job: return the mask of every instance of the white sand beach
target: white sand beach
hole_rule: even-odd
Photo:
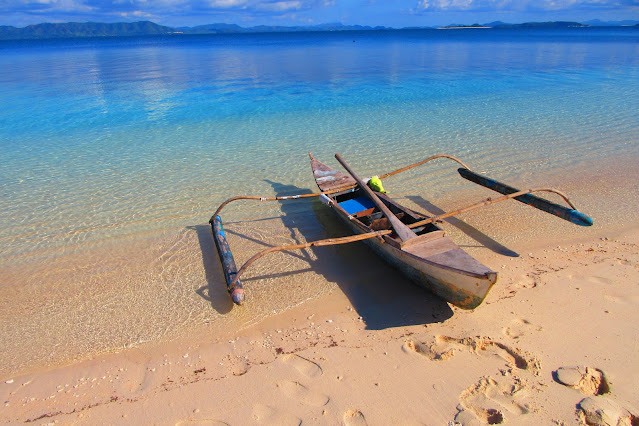
[[[477,249],[477,257],[500,272],[499,280],[482,305],[474,311],[459,310],[399,279],[392,280],[393,270],[384,266],[363,288],[347,288],[311,301],[238,332],[231,330],[225,335],[209,335],[205,327],[191,337],[169,343],[142,345],[116,353],[9,377],[0,383],[3,405],[0,415],[1,423],[68,424],[224,424],[235,425],[254,424],[405,425],[560,424],[636,425],[639,420],[639,350],[639,225],[630,217],[624,227],[614,227],[611,218],[625,209],[598,208],[594,197],[584,196],[594,185],[572,185],[578,199],[582,196],[600,227],[563,234],[564,222],[553,218],[516,220],[508,225],[512,231],[528,220],[531,229],[523,229],[519,239],[502,239],[508,247],[517,248],[518,257]],[[599,175],[597,191],[614,183],[614,173]],[[633,196],[609,196],[609,206],[622,199],[630,200],[625,208],[631,210]],[[534,226],[559,221],[559,231],[551,227],[540,232]],[[487,220],[503,208],[467,222]],[[630,189],[633,184],[628,180],[623,188]]]

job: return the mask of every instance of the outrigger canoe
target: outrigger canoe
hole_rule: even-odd
[[[449,158],[463,166],[457,170],[463,178],[500,193],[502,196],[485,200],[454,211],[430,217],[426,214],[406,208],[382,192],[373,191],[350,167],[339,154],[334,155],[347,171],[348,175],[322,163],[309,154],[314,178],[321,192],[276,197],[236,196],[224,201],[209,220],[213,236],[224,273],[228,291],[234,303],[241,305],[246,298],[240,276],[254,262],[269,253],[302,249],[312,247],[352,243],[358,241],[363,241],[384,259],[410,279],[452,304],[463,309],[473,309],[480,305],[497,279],[497,273],[479,262],[455,244],[436,223],[443,219],[485,206],[512,199],[516,200],[581,226],[590,226],[594,223],[588,216],[578,211],[566,195],[552,188],[544,188],[520,190],[474,172],[457,158],[444,154],[434,155],[424,160],[380,176],[385,178],[421,165],[439,158]],[[354,235],[291,245],[272,247],[257,253],[243,264],[241,268],[237,268],[224,231],[220,212],[228,203],[239,200],[282,201],[317,197],[333,209],[339,218],[352,230]],[[531,194],[535,192],[552,192],[562,197],[569,208]]]
[[[480,305],[497,279],[498,274],[475,259],[454,243],[438,225],[430,223],[412,229],[415,236],[404,241],[395,232],[381,237],[362,240],[383,259],[403,273],[408,278],[454,305],[464,309],[473,309]],[[330,192],[324,200],[344,223],[356,234],[366,234],[381,230],[392,229],[390,223],[379,209],[357,183],[354,178],[330,167],[310,156],[313,175],[320,190],[325,193]],[[385,194],[379,192],[375,194],[406,227],[430,217],[406,208]]]

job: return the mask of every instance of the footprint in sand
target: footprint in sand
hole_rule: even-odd
[[[285,395],[304,404],[316,407],[321,407],[327,404],[330,399],[327,395],[313,391],[297,381],[285,380],[277,383],[276,385],[281,392]],[[292,415],[287,413],[287,405],[284,401],[280,408],[259,404],[254,405],[253,410],[253,419],[257,422],[266,424],[281,425],[300,425],[302,420]],[[295,370],[300,374],[310,379],[318,377],[323,374],[322,368],[314,362],[295,354],[289,354],[280,359],[281,362]]]
[[[443,335],[435,336],[434,342],[430,343],[422,343],[409,340],[404,343],[403,350],[408,353],[418,353],[425,356],[429,359],[439,361],[448,359],[454,356],[456,350],[466,350],[479,355],[497,355],[509,364],[521,369],[531,369],[535,375],[539,369],[539,361],[531,357],[526,358],[521,354],[519,350],[511,348],[505,345],[486,338],[479,337],[475,338],[469,337],[459,339]]]
[[[365,426],[368,425],[362,412],[358,410],[349,410],[344,414],[343,419],[345,426]]]
[[[606,294],[603,296],[606,301],[622,305],[626,305],[630,303],[639,304],[639,296],[621,295]]]
[[[277,384],[278,388],[288,397],[309,405],[316,407],[321,407],[325,405],[329,402],[330,398],[322,393],[314,392],[298,382],[288,381],[282,381]]]
[[[512,290],[517,291],[521,289],[529,289],[534,288],[538,285],[534,277],[529,275],[522,275],[512,283],[508,288]]]
[[[261,404],[256,404],[253,408],[252,417],[257,422],[271,425],[286,426],[299,426],[302,422],[302,420],[292,415],[269,406]]]
[[[295,354],[289,354],[282,358],[282,361],[296,369],[298,372],[307,377],[311,378],[320,377],[323,373],[322,368],[314,362]]]
[[[189,420],[185,420],[177,422],[174,426],[229,426],[229,424],[225,422],[209,419],[193,419]]]
[[[615,425],[635,425],[639,424],[639,417],[621,406],[615,401],[609,398],[603,397],[588,397],[579,402],[577,411],[580,419],[583,424],[600,426]]]
[[[432,344],[424,343],[411,340],[406,340],[402,348],[403,351],[407,353],[417,353],[426,357],[431,360],[446,360],[454,356],[455,348],[448,345],[446,341],[440,338],[447,337],[445,336],[437,336]]]
[[[611,295],[608,294],[604,295],[604,300],[615,303],[620,304],[625,304],[627,303],[625,299],[624,301],[624,298],[616,295]]]
[[[595,284],[600,284],[604,285],[609,284],[613,284],[616,282],[615,281],[611,279],[606,277],[594,276],[589,276],[585,279]]]
[[[502,330],[503,334],[513,339],[517,339],[532,332],[542,331],[544,329],[542,327],[534,325],[525,319],[514,319],[510,324]]]
[[[562,367],[553,372],[553,378],[559,383],[572,388],[580,390],[580,392],[586,395],[601,395],[610,392],[610,388],[603,371],[593,367],[580,367],[574,366],[572,367]]]
[[[464,424],[480,422],[486,424],[503,424],[507,417],[516,417],[527,413],[531,410],[524,400],[528,395],[528,391],[521,385],[517,379],[512,378],[505,382],[499,382],[491,378],[484,377],[475,385],[468,388],[461,393],[459,399],[458,413],[454,421]]]

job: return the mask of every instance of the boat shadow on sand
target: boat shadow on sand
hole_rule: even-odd
[[[424,289],[415,285],[379,257],[361,242],[343,245],[318,247],[275,254],[267,256],[294,256],[307,262],[309,266],[301,270],[279,271],[259,276],[252,275],[250,269],[242,279],[246,289],[260,279],[271,278],[285,279],[310,270],[320,275],[328,282],[335,283],[348,298],[352,307],[361,316],[368,330],[378,330],[395,327],[442,322],[454,315],[452,309],[446,302]],[[350,235],[350,230],[339,221],[330,208],[320,203],[317,197],[297,200],[279,202],[283,226],[290,230],[291,244]],[[208,286],[203,287],[197,292],[203,297],[210,301],[214,309],[224,314],[232,309],[244,309],[248,307],[233,307],[227,292],[223,274],[209,226],[200,225],[195,227],[200,242]],[[313,192],[307,189],[266,180],[273,188],[278,196],[300,194]],[[272,245],[232,230],[227,227],[224,232],[232,236],[231,245],[238,244],[238,239],[246,239],[268,248]],[[315,256],[310,256],[311,249]]]

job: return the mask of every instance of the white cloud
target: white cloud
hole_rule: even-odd
[[[240,7],[246,4],[246,0],[213,0],[209,2],[209,6],[213,8],[219,8],[223,9],[230,8],[235,8]]]
[[[499,9],[508,7],[512,7],[516,3],[523,3],[522,1],[508,0],[420,0],[417,5],[416,9],[421,10],[455,11],[459,11],[483,9],[489,8],[492,9]]]
[[[507,10],[514,11],[537,10],[558,10],[594,8],[601,9],[610,9],[626,5],[638,4],[637,0],[418,0],[417,4],[412,10],[413,12],[428,11],[494,11]]]
[[[282,12],[294,10],[300,10],[302,7],[302,3],[299,1],[279,1],[277,2],[273,2],[259,3],[256,5],[256,9],[266,11],[278,12]]]

